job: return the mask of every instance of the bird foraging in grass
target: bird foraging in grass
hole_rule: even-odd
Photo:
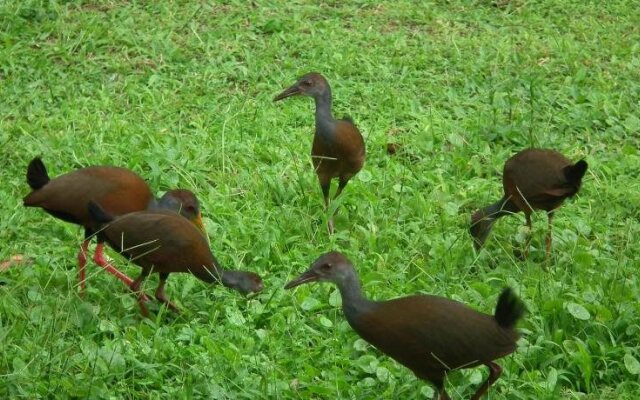
[[[208,283],[220,283],[245,295],[251,293],[260,292],[264,286],[260,277],[253,272],[229,270],[222,268],[211,252],[205,235],[186,219],[173,212],[164,210],[155,210],[135,212],[116,217],[109,215],[96,202],[90,202],[88,208],[90,218],[98,227],[97,234],[100,240],[105,241],[115,250],[143,269],[140,276],[129,285],[130,289],[139,296],[138,300],[141,311],[145,316],[150,316],[140,292],[143,281],[153,272],[159,273],[160,281],[155,294],[156,299],[174,311],[178,311],[177,306],[170,302],[165,293],[165,285],[170,272],[187,272]]]
[[[481,248],[485,242],[493,225],[498,218],[522,211],[525,215],[527,226],[530,232],[532,227],[531,215],[534,210],[545,210],[548,217],[548,229],[546,237],[546,258],[550,255],[552,240],[552,220],[557,209],[561,206],[565,199],[573,196],[579,191],[588,166],[587,162],[583,160],[573,163],[559,152],[553,150],[532,148],[520,152],[508,159],[505,164],[502,177],[504,194],[500,200],[477,211],[472,215],[470,232],[473,238],[476,249]],[[530,243],[530,233],[525,246],[524,256],[526,257]]]

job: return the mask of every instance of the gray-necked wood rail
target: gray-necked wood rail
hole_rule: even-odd
[[[579,191],[583,177],[588,167],[587,162],[583,160],[573,163],[559,152],[553,150],[532,148],[520,152],[508,159],[504,166],[503,175],[503,183],[504,195],[500,200],[479,210],[472,215],[470,232],[474,240],[474,244],[477,250],[484,244],[495,221],[500,217],[522,211],[526,218],[526,224],[531,232],[531,215],[534,210],[543,210],[547,212],[548,220],[548,229],[546,237],[546,258],[550,254],[552,239],[552,220],[556,209],[561,206],[565,199],[574,195]],[[526,257],[530,243],[530,234],[524,249]]]
[[[243,294],[258,292],[264,288],[260,277],[252,272],[229,270],[222,268],[211,252],[205,235],[192,223],[172,211],[162,210],[150,210],[135,212],[116,217],[110,215],[94,202],[90,202],[88,208],[90,217],[100,228],[97,232],[98,237],[109,244],[112,248],[142,268],[140,276],[128,286],[138,295],[139,304],[142,312],[145,316],[149,315],[140,291],[141,283],[153,272],[159,273],[160,281],[155,294],[156,299],[177,312],[177,307],[167,299],[164,291],[166,280],[171,272],[187,272],[208,283],[220,283]]]
[[[414,372],[417,377],[430,382],[437,388],[435,399],[449,399],[444,387],[445,376],[452,370],[485,365],[489,368],[489,377],[471,398],[479,399],[500,376],[502,368],[493,361],[514,352],[519,335],[514,327],[525,311],[524,305],[508,287],[499,296],[494,316],[478,312],[459,302],[437,296],[417,295],[385,301],[371,301],[363,296],[358,276],[351,262],[339,252],[330,252],[319,257],[306,272],[286,285],[287,289],[312,281],[328,281],[337,285],[341,294],[343,311],[350,326],[365,340],[384,353]]]
[[[325,210],[329,208],[331,179],[336,178],[340,179],[334,199],[339,196],[351,178],[361,170],[365,160],[365,145],[362,135],[350,117],[337,120],[332,116],[332,99],[331,90],[328,82],[321,74],[313,72],[303,76],[293,85],[275,97],[273,101],[278,101],[291,96],[300,95],[314,97],[316,107],[315,116],[315,133],[311,152],[313,165],[319,180],[324,198]],[[334,231],[333,216],[328,219],[328,228],[330,233]]]
[[[34,158],[30,163],[27,170],[27,182],[33,190],[23,200],[25,207],[39,207],[55,217],[84,227],[84,239],[78,254],[80,293],[84,294],[86,257],[90,240],[96,229],[92,224],[87,211],[89,201],[94,200],[112,215],[119,215],[147,209],[165,208],[179,212],[204,231],[198,200],[190,191],[180,189],[169,191],[160,199],[154,198],[148,185],[140,176],[127,169],[109,166],[93,166],[80,169],[50,179],[45,166],[40,158]],[[133,280],[118,270],[105,259],[103,249],[103,242],[99,239],[94,254],[94,261],[129,286]]]

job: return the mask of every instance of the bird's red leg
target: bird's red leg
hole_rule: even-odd
[[[444,385],[444,379],[435,380],[431,379],[427,379],[429,380],[433,383],[436,388],[436,390],[433,397],[433,400],[450,400],[450,398],[446,392]]]
[[[148,299],[146,295],[140,291],[141,283],[147,278],[151,272],[151,268],[143,268],[141,273],[139,277],[129,285],[130,289],[137,295],[138,302],[141,312],[143,316],[149,318],[150,316],[149,312],[145,304],[144,304]]]
[[[553,212],[549,212],[548,215],[548,231],[547,233],[545,242],[546,246],[546,257],[544,258],[548,259],[550,255],[552,243],[552,222],[554,214]]]
[[[319,176],[321,187],[323,194],[325,206],[324,210],[327,211],[329,207],[330,201],[330,193],[331,177]],[[330,216],[328,220],[328,228],[329,234],[333,234],[334,230],[333,216]]]
[[[525,241],[524,248],[523,259],[526,260],[528,256],[529,251],[532,238],[532,228],[531,213],[525,213],[526,220],[526,224],[528,228],[527,237]]]
[[[340,178],[338,187],[333,199],[334,200],[340,195],[348,182],[348,179],[344,180]],[[334,229],[334,217],[338,210],[336,209],[334,213],[329,219],[330,228],[330,233],[333,233]]]
[[[107,261],[104,255],[104,243],[99,242],[96,247],[94,255],[94,261],[100,266],[120,280],[126,285],[131,287],[134,281],[128,276],[117,269]],[[143,301],[147,301],[150,299],[144,293],[141,294]]]
[[[502,368],[497,364],[493,362],[488,362],[490,363],[485,364],[489,369],[489,376],[487,379],[478,390],[471,398],[471,400],[479,400],[488,390],[491,385],[498,379],[502,372]]]
[[[87,253],[90,240],[86,239],[82,243],[77,256],[79,269],[79,278],[80,296],[84,297],[86,285],[86,273],[85,269],[87,260]]]
[[[331,236],[333,234],[335,230],[334,225],[334,220],[332,215],[331,217],[329,217],[327,224],[328,231]]]
[[[160,276],[159,284],[155,293],[155,296],[158,301],[164,304],[169,308],[175,312],[180,312],[179,308],[168,299],[164,290],[167,278],[168,278],[169,273],[161,273]]]
[[[348,182],[348,179],[344,179],[340,178],[338,187],[333,199],[334,200],[341,194],[343,190],[346,186]]]
[[[327,211],[329,206],[330,200],[330,180],[325,179],[321,179],[321,187],[323,195],[324,203],[324,210]]]

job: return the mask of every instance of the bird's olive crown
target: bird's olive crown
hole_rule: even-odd
[[[198,215],[200,211],[200,206],[197,197],[190,191],[182,189],[175,189],[167,192],[160,198],[159,204],[161,208],[172,210],[179,213],[185,217],[190,219]]]
[[[327,83],[324,77],[320,74],[315,72],[310,73],[306,74],[299,79],[296,86],[297,86],[301,94],[305,94],[310,95],[318,94],[326,89]]]
[[[312,264],[311,269],[319,278],[321,280],[325,280],[334,281],[344,276],[349,270],[353,268],[351,263],[345,256],[338,252],[331,252],[321,256]]]

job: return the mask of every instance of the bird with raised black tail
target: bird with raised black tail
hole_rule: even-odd
[[[534,210],[543,210],[547,212],[548,220],[548,229],[545,241],[546,245],[546,258],[550,254],[552,242],[552,220],[557,209],[561,206],[565,199],[573,196],[579,191],[588,166],[587,162],[583,160],[573,163],[559,152],[553,150],[532,148],[519,152],[506,161],[503,172],[503,197],[496,202],[479,210],[472,215],[470,232],[473,238],[476,249],[482,247],[486,240],[493,225],[498,218],[522,211],[525,215],[526,223],[530,233],[532,226],[531,215]],[[527,256],[531,238],[530,234],[525,245],[524,257]]]
[[[88,213],[88,202],[94,200],[112,215],[120,215],[147,209],[165,209],[177,212],[194,223],[200,230],[204,231],[199,202],[192,192],[182,189],[170,190],[159,199],[154,198],[148,185],[139,175],[125,168],[109,166],[94,166],[78,169],[51,179],[41,158],[33,158],[27,169],[27,181],[32,190],[23,200],[24,207],[38,207],[55,217],[64,221],[84,226],[84,238],[77,256],[79,271],[80,294],[83,295],[85,290],[87,252],[90,241],[97,228],[91,223]],[[94,261],[100,266],[129,286],[134,281],[111,264],[105,259],[102,240],[98,240],[94,255]]]
[[[273,101],[278,101],[288,97],[299,95],[308,96],[314,98],[316,107],[315,116],[315,133],[311,152],[313,165],[319,180],[324,199],[325,210],[329,208],[331,180],[335,178],[339,179],[338,187],[334,199],[340,195],[350,179],[360,171],[364,164],[366,151],[363,137],[351,118],[334,119],[332,112],[332,98],[330,86],[326,79],[319,73],[313,72],[304,75],[293,85],[285,90],[275,97]],[[331,234],[334,230],[333,215],[328,218],[328,229]]]
[[[97,235],[101,241],[105,241],[116,251],[143,269],[140,276],[129,285],[130,289],[138,295],[138,302],[143,316],[150,316],[140,292],[143,281],[154,271],[161,276],[155,295],[156,299],[171,309],[178,312],[178,308],[165,295],[165,285],[170,272],[187,272],[208,283],[220,283],[245,295],[261,291],[264,286],[260,277],[252,272],[223,269],[211,252],[205,235],[186,219],[173,212],[164,210],[152,210],[135,212],[116,217],[110,215],[94,202],[89,202],[88,211],[91,220],[98,226]]]
[[[525,306],[509,288],[504,289],[498,299],[494,315],[478,312],[459,302],[442,297],[427,295],[417,295],[385,301],[370,301],[363,295],[359,278],[351,262],[339,252],[329,252],[319,257],[308,270],[287,284],[285,288],[289,289],[308,282],[327,281],[337,285],[341,294],[343,311],[350,326],[365,340],[384,353],[414,372],[418,378],[431,382],[437,389],[434,399],[449,399],[444,386],[446,375],[454,370],[484,365],[489,368],[489,377],[471,398],[478,400],[501,375],[503,369],[494,361],[514,352],[519,335],[514,325],[525,314]]]

